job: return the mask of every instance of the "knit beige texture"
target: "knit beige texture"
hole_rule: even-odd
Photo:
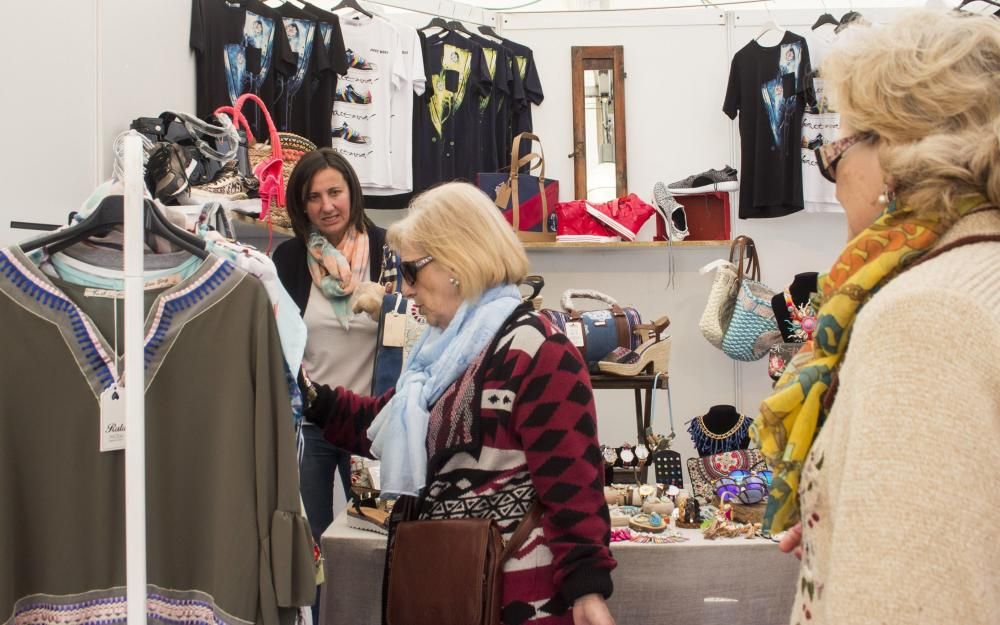
[[[800,487],[803,527],[803,560],[790,623],[805,625],[928,624],[995,625],[1000,622],[1000,318],[1000,243],[989,242],[955,248],[902,274],[879,291],[859,313],[840,375],[840,388],[833,407],[807,459]],[[971,234],[1000,233],[1000,211],[990,211],[963,218],[937,245]]]

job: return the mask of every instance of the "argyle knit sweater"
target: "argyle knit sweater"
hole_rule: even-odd
[[[571,605],[576,598],[591,593],[612,594],[611,571],[616,564],[609,550],[610,520],[603,494],[602,458],[599,452],[593,396],[587,369],[577,349],[546,320],[522,307],[512,314],[494,340],[431,408],[427,438],[428,474],[419,509],[421,519],[477,517],[495,519],[508,540],[537,495],[543,507],[542,523],[505,565],[502,618],[505,625],[571,625]],[[392,395],[392,390],[380,397],[362,397],[340,388],[320,400],[325,436],[332,443],[358,454],[369,454],[368,426]]]

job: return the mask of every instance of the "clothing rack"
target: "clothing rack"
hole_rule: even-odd
[[[145,390],[144,339],[144,316],[143,251],[145,232],[143,204],[144,198],[143,166],[144,157],[142,140],[133,130],[124,140],[124,292],[124,344],[125,370],[124,374],[126,430],[125,468],[127,617],[129,625],[143,625],[147,622],[146,597],[146,511],[144,394]]]
[[[472,24],[498,27],[501,21],[497,13],[462,3],[449,0],[365,0],[370,4],[374,4],[396,8],[404,9],[408,11],[434,16],[439,16],[449,21],[454,20]]]

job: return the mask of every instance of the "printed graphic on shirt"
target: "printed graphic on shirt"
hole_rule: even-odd
[[[348,83],[347,85],[342,87],[338,86],[335,93],[334,100],[337,102],[341,102],[359,104],[371,104],[373,100],[371,90],[365,89],[363,93],[356,90],[353,84]]]
[[[332,137],[335,139],[341,139],[356,144],[370,144],[370,137],[361,134],[349,127],[348,122],[343,122],[341,126],[332,129]]]
[[[445,121],[461,108],[471,69],[472,51],[446,44],[444,48],[441,72],[432,77],[433,91],[430,104],[430,114],[432,123],[439,137],[443,136],[442,128]]]
[[[271,46],[274,23],[272,19],[254,14],[250,11],[245,11],[244,36],[242,44],[229,44],[224,47],[224,59],[226,70],[228,93],[233,104],[241,94],[249,91],[259,95],[259,91],[265,80],[270,69],[272,50]]]
[[[346,52],[347,56],[348,68],[365,71],[373,71],[377,69],[377,65],[369,61],[363,56],[355,54],[351,49],[347,49]]]
[[[775,146],[779,148],[788,144],[792,121],[797,103],[797,94],[799,82],[799,64],[801,57],[801,46],[799,42],[788,44],[782,44],[780,51],[779,64],[777,76],[761,85],[761,95],[767,115]]]
[[[284,101],[285,111],[285,119],[291,119],[292,100],[302,86],[312,52],[314,23],[308,20],[291,18],[282,18],[291,51],[297,55],[297,65],[295,74],[285,81],[284,92],[279,95]]]
[[[331,24],[321,22],[319,25],[320,30],[320,34],[324,42],[325,47],[329,48],[331,41],[332,32],[333,28]]]
[[[492,82],[496,75],[497,52],[495,49],[489,48],[483,48],[483,52],[487,63],[487,69]],[[479,109],[480,115],[484,115],[491,99],[491,92],[479,97]]]

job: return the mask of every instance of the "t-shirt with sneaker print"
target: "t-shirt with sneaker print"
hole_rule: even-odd
[[[412,192],[414,183],[413,168],[413,139],[414,135],[413,116],[414,100],[426,91],[426,78],[420,37],[415,29],[404,24],[392,23],[399,33],[404,76],[398,88],[394,90],[391,103],[392,115],[390,150],[393,183],[388,187],[370,187],[365,189],[366,196],[390,196]]]
[[[241,94],[255,93],[269,108],[275,100],[278,75],[289,76],[295,74],[296,64],[279,14],[257,0],[193,0],[189,45],[196,55],[196,109],[198,117],[210,119],[217,108],[234,104]],[[268,129],[264,116],[255,104],[248,102],[243,111],[256,137],[268,137]]]
[[[399,35],[395,27],[386,20],[367,16],[355,11],[348,14],[340,14],[348,68],[345,77],[339,81],[333,97],[330,145],[351,163],[363,187],[384,187],[392,185],[393,179],[390,154],[392,101],[392,94],[406,79]]]
[[[348,71],[346,52],[339,17],[335,14],[317,8],[309,4],[305,4],[303,10],[312,15],[317,22],[320,38],[331,70],[320,75],[313,85],[306,136],[318,146],[328,146],[331,142],[331,121],[333,105],[333,96],[340,76],[345,75]]]
[[[732,62],[723,110],[732,120],[739,114],[741,148],[739,214],[740,219],[779,217],[803,210],[801,147],[802,117],[807,103],[815,104],[808,47],[804,38],[787,30],[779,44],[766,47],[753,40],[736,53]]]

